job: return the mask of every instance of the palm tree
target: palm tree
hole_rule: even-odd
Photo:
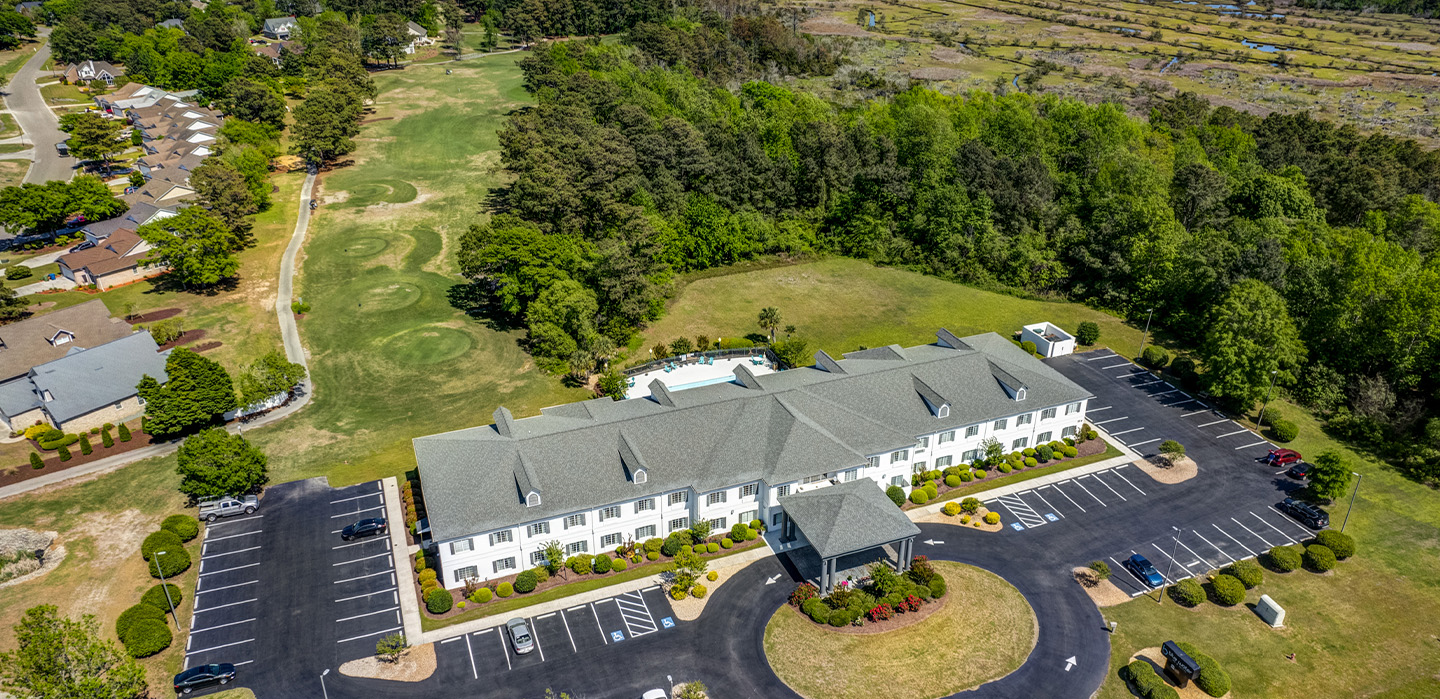
[[[766,307],[759,313],[757,322],[760,327],[769,332],[771,343],[774,343],[776,328],[780,326],[781,322],[780,312],[775,307]]]

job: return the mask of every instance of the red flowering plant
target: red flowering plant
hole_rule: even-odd
[[[818,589],[815,585],[808,583],[803,583],[796,587],[789,597],[789,604],[798,608],[807,600],[818,597]]]
[[[891,618],[895,612],[889,604],[879,604],[867,612],[867,616],[871,621],[878,622]]]
[[[901,611],[908,612],[913,612],[918,611],[923,602],[918,596],[912,595],[908,595],[905,599],[900,602],[898,606]]]

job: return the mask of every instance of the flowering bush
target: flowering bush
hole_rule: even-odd
[[[882,621],[892,617],[894,613],[893,607],[887,604],[880,604],[867,611],[867,617],[874,622]]]
[[[789,597],[789,604],[798,608],[807,600],[818,597],[818,588],[812,584],[808,583],[802,583],[796,587]]]
[[[918,611],[923,602],[917,595],[909,595],[898,604],[900,611],[909,612],[913,612]]]

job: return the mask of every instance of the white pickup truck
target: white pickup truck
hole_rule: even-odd
[[[258,507],[258,498],[254,495],[248,495],[243,498],[223,497],[215,500],[203,501],[199,503],[198,518],[207,522],[213,522],[218,518],[244,514],[252,514]]]

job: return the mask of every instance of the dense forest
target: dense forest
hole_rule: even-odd
[[[1440,0],[1297,0],[1296,4],[1301,7],[1320,9],[1345,10],[1355,12],[1371,11],[1385,13],[1407,14],[1423,17],[1433,17],[1440,16]]]
[[[1133,318],[1153,317],[1178,346],[1198,348],[1173,368],[1236,409],[1261,399],[1271,377],[1347,435],[1385,449],[1422,478],[1436,479],[1440,453],[1439,397],[1424,377],[1436,371],[1440,314],[1440,157],[1410,141],[1364,134],[1299,114],[1259,118],[1186,95],[1156,104],[1147,121],[1132,118],[1121,108],[1026,94],[947,96],[920,88],[845,110],[783,85],[786,74],[826,74],[838,64],[823,43],[790,32],[772,18],[708,16],[635,25],[618,45],[576,41],[539,45],[521,65],[538,105],[513,115],[501,131],[504,164],[515,176],[490,223],[473,227],[462,242],[461,265],[501,311],[528,327],[536,359],[558,369],[609,356],[660,311],[674,275],[775,253],[834,252],[992,288],[1082,301]]]

